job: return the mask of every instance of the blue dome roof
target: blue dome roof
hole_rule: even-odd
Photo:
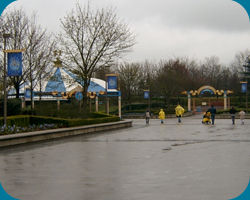
[[[74,89],[77,88],[81,88],[84,84],[80,79],[79,77],[65,69],[66,68],[59,67],[52,69],[48,76],[44,78],[44,81],[43,92],[51,92],[55,91],[60,92],[69,92]],[[91,78],[91,80],[90,84],[88,88],[88,91],[97,92],[102,91],[100,90],[105,91],[105,81],[99,79],[93,78]]]
[[[79,92],[84,84],[77,75],[74,74],[62,67],[54,67],[48,74],[48,75],[43,78],[41,88],[39,84],[36,84],[36,87],[34,88],[34,92],[40,92],[40,87],[42,93],[48,93],[56,91],[59,93],[64,92],[69,92],[73,90],[78,90]],[[91,80],[90,84],[88,88],[88,91],[95,92],[105,91],[106,86],[106,82],[100,79],[95,78],[91,78]],[[21,86],[19,90],[20,94],[24,94],[26,88],[29,88],[29,82],[27,82]],[[15,89],[11,89],[9,93],[9,95],[11,94],[15,94]]]

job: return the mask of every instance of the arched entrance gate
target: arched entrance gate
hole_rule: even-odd
[[[203,86],[197,90],[185,91],[184,91],[180,94],[184,94],[187,95],[188,99],[188,111],[191,111],[191,96],[194,96],[202,94],[205,92],[210,92],[211,94],[218,95],[225,95],[223,96],[224,98],[224,110],[228,109],[227,108],[227,94],[233,93],[233,91],[227,90],[228,91],[221,90],[217,90],[211,86],[206,86],[208,85],[204,86]],[[195,105],[192,106],[195,107]]]

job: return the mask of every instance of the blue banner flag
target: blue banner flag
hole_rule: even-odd
[[[7,76],[21,76],[22,74],[22,52],[14,52],[12,53],[8,53],[8,67]]]
[[[108,76],[107,79],[108,85],[108,89],[117,89],[117,76]]]
[[[31,89],[26,89],[25,92],[25,98],[31,98]],[[34,95],[33,96],[34,98]]]
[[[149,90],[145,90],[144,93],[144,97],[145,99],[149,99]]]
[[[242,82],[241,85],[242,83],[241,88],[242,93],[246,93],[247,91],[247,82]]]

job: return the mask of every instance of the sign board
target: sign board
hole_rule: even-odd
[[[8,68],[7,75],[10,76],[22,76],[22,53],[20,52],[16,53],[8,53]]]
[[[117,89],[117,77],[115,76],[108,76],[108,89]]]
[[[144,90],[144,99],[149,99],[149,90]]]
[[[83,97],[82,93],[81,92],[77,92],[75,95],[75,98],[79,101],[81,101]]]
[[[246,93],[247,91],[247,82],[241,82],[241,91],[242,93]]]
[[[26,88],[25,91],[25,98],[31,98],[31,94],[32,96],[33,98],[34,96],[34,92],[33,95],[31,93],[31,89],[30,88]]]
[[[22,76],[22,52],[26,50],[24,49],[18,49],[16,50],[4,50],[4,52],[8,54],[8,60],[7,65],[8,63],[7,75],[10,76]]]

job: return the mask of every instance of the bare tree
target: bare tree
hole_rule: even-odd
[[[67,14],[61,22],[63,32],[60,35],[59,40],[65,55],[64,63],[71,69],[71,71],[79,76],[79,82],[83,88],[83,117],[87,118],[87,92],[90,80],[94,73],[100,68],[113,65],[117,59],[129,51],[135,43],[135,37],[128,27],[128,25],[123,21],[118,19],[113,8],[91,10],[89,3],[83,7],[76,3],[76,9]]]
[[[119,65],[117,71],[119,75],[121,91],[124,96],[124,98],[128,100],[129,106],[129,110],[133,109],[132,108],[131,105],[133,101],[135,96],[137,96],[139,89],[142,75],[141,64],[139,63],[126,63]]]
[[[222,66],[218,57],[214,56],[210,56],[212,57],[206,57],[204,63],[203,67],[206,69],[207,79],[207,84],[212,86],[216,88],[220,88],[222,85]]]
[[[222,67],[222,74],[221,72],[222,79],[222,83],[220,88],[216,88],[219,89],[221,89],[225,91],[227,90],[231,90],[235,87],[232,87],[230,80],[232,79],[233,75],[231,70],[229,69],[231,68],[226,67]],[[235,82],[234,85],[236,85]]]
[[[178,58],[177,60],[161,61],[159,64],[159,68],[157,72],[158,76],[157,77],[157,81],[158,89],[161,93],[161,94],[165,99],[165,103],[170,101],[171,100],[173,96],[179,96],[181,93],[185,88],[187,84],[188,76],[188,70],[186,67],[184,63],[182,63]]]
[[[184,90],[188,91],[198,89],[201,85],[203,81],[201,75],[199,66],[196,60],[192,59],[192,60],[186,57],[182,57],[184,58],[179,58],[180,62],[186,67],[188,71],[188,76],[187,74],[186,81],[187,81],[185,85],[184,86]]]
[[[13,9],[15,10],[14,11],[6,10],[1,16],[1,37],[2,37],[4,33],[11,33],[11,38],[8,39],[8,41],[6,49],[20,49],[24,48],[24,45],[22,45],[21,40],[25,40],[27,35],[28,23],[28,18],[26,14],[22,8],[18,10]],[[24,82],[25,78],[25,72],[24,75],[16,78],[18,83],[13,84],[13,80],[11,80],[13,86],[18,88],[18,91],[17,89],[16,94],[19,98],[19,85],[20,85]],[[10,79],[8,78],[7,77],[8,85],[10,85]]]
[[[55,47],[55,43],[53,39],[51,34],[47,34],[47,30],[43,30],[41,26],[36,24],[36,16],[34,15],[30,22],[29,28],[28,31],[28,47],[25,54],[27,56],[26,58],[27,62],[27,66],[29,69],[29,74],[28,79],[30,83],[31,92],[33,92],[33,90],[38,83],[39,85],[39,80],[46,72],[51,64],[52,59],[53,57],[52,52]],[[31,106],[31,114],[33,114],[33,106]],[[33,101],[33,97],[31,94],[31,102]]]
[[[37,83],[36,79],[47,70],[45,70],[51,60],[52,56],[52,50],[55,43],[54,42],[51,34],[47,34],[47,30],[43,30],[41,26],[37,24],[37,18],[35,14],[30,17],[28,17],[23,8],[18,9],[10,10],[1,16],[3,25],[1,28],[3,33],[6,32],[11,33],[11,39],[9,39],[9,49],[26,49],[23,53],[23,64],[22,75],[20,76],[8,77],[14,87],[16,91],[16,98],[19,98],[19,92],[20,86],[25,83],[29,82],[32,91]],[[31,94],[31,103],[33,98]]]
[[[238,77],[242,78],[244,77],[244,73],[246,69],[242,66],[246,65],[247,62],[250,55],[250,50],[247,49],[243,51],[238,51],[240,52],[236,53],[234,60],[232,61],[230,65],[231,65],[232,70],[234,74],[240,76]]]
[[[139,83],[140,99],[141,98],[145,95],[143,95],[143,90],[149,90],[149,97],[148,102],[150,105],[149,104],[149,109],[151,109],[152,98],[160,96],[158,88],[159,86],[157,82],[157,63],[153,62],[154,61],[145,60],[141,65],[140,69],[141,73],[141,75],[139,78],[140,82]]]

